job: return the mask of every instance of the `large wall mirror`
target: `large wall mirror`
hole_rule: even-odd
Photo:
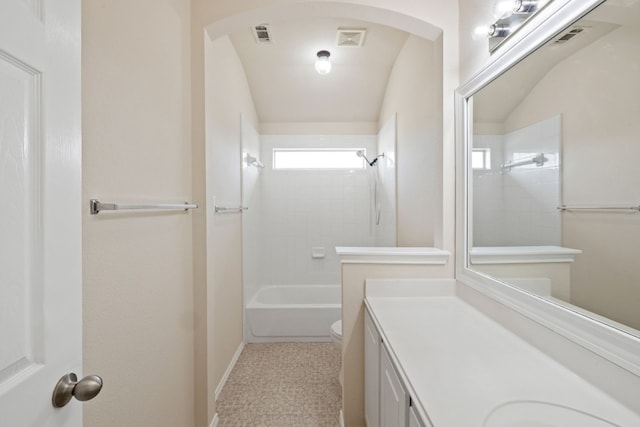
[[[464,95],[466,193],[465,268],[499,281],[529,297],[602,324],[635,339],[640,337],[640,151],[640,0],[608,0],[601,3],[592,1],[578,19],[564,22],[550,33],[548,21],[539,25],[538,45],[529,55],[508,65],[494,67],[494,75],[477,78]],[[565,1],[564,13],[580,2]]]

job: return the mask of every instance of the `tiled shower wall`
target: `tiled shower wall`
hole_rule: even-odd
[[[474,135],[474,148],[491,148],[491,171],[474,171],[473,196],[473,246],[514,246],[561,245],[561,215],[557,208],[560,204],[560,158],[561,136],[561,116],[558,115],[518,130],[502,135]],[[541,152],[549,160],[539,167],[534,164],[503,170],[499,165],[510,160],[517,161],[534,157]]]
[[[245,305],[261,284],[261,268],[263,256],[261,243],[263,230],[261,225],[262,205],[262,188],[261,181],[262,169],[247,163],[247,155],[260,159],[260,135],[250,122],[241,116],[242,174],[242,206],[249,208],[242,214],[243,288],[243,298]]]
[[[385,154],[378,159],[376,168],[369,171],[376,173],[378,178],[377,185],[378,194],[373,196],[378,206],[373,206],[376,225],[374,229],[375,246],[392,247],[397,246],[397,223],[396,154],[396,144],[397,124],[396,113],[381,128],[378,135],[376,155]]]
[[[259,181],[261,201],[258,205],[261,212],[252,211],[255,219],[258,213],[260,234],[255,236],[259,242],[261,258],[257,267],[260,272],[260,286],[272,284],[340,284],[339,261],[335,252],[335,246],[374,246],[374,238],[370,206],[370,177],[367,170],[331,171],[273,171],[272,166],[272,148],[365,148],[368,156],[376,152],[377,135],[261,135],[261,159],[265,166],[261,171]],[[324,258],[312,258],[313,247],[324,248]]]

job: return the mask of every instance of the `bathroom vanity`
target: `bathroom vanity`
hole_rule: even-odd
[[[366,285],[365,342],[365,416],[368,426],[472,427],[527,426],[640,426],[640,416],[472,306],[457,294],[455,280],[394,281],[390,280],[371,280]]]

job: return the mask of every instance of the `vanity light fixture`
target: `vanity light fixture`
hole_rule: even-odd
[[[324,75],[328,74],[331,70],[332,65],[329,59],[330,55],[330,52],[326,50],[321,50],[317,52],[317,59],[315,63],[315,69],[320,75]]]
[[[513,9],[514,13],[532,13],[536,11],[539,7],[541,2],[538,0],[515,0]]]
[[[512,28],[508,25],[502,24],[496,24],[498,23],[490,25],[488,31],[488,36],[491,37],[507,37],[510,33]]]
[[[489,38],[489,50],[492,54],[501,43],[528,19],[544,6],[553,0],[507,0],[499,3],[496,7],[496,15],[498,18],[496,22],[488,27],[487,35]]]
[[[495,12],[494,16],[498,19],[507,18],[513,14],[532,13],[536,11],[545,2],[541,0],[506,0],[500,2],[496,5]]]

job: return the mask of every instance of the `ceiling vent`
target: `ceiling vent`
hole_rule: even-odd
[[[553,44],[563,44],[569,41],[578,36],[584,32],[589,30],[591,27],[581,26],[573,26],[553,40]]]
[[[337,33],[337,37],[336,42],[337,46],[352,47],[362,47],[366,32],[366,29],[338,28]]]
[[[257,44],[273,44],[272,37],[271,37],[269,24],[262,24],[251,27]]]

